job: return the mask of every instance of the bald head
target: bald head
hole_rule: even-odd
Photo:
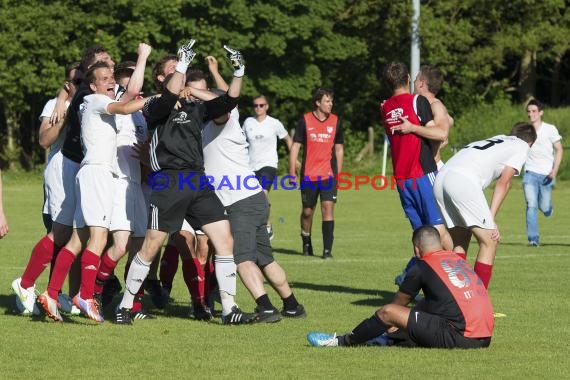
[[[424,253],[427,253],[442,250],[440,235],[436,228],[429,226],[423,226],[416,229],[413,233],[412,240],[414,247],[418,248],[420,256],[423,256]]]

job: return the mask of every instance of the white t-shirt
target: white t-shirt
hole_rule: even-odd
[[[229,206],[239,201],[261,192],[262,188],[249,166],[248,143],[244,132],[235,118],[230,118],[224,127],[216,125],[212,122],[208,122],[204,127],[202,133],[202,139],[204,155],[204,163],[206,175],[213,177],[213,184],[216,194],[224,206]]]
[[[250,167],[255,171],[267,166],[277,168],[278,164],[277,145],[277,138],[282,139],[288,134],[282,123],[277,119],[267,115],[263,122],[258,122],[253,116],[246,119],[243,125],[247,138],[250,144]]]
[[[537,130],[537,139],[531,148],[525,164],[525,170],[530,171],[544,175],[548,175],[552,171],[554,160],[554,151],[553,144],[561,140],[561,137],[556,127],[550,124],[542,122],[540,127]]]
[[[117,156],[118,164],[117,171],[119,178],[126,178],[134,182],[140,183],[141,179],[140,161],[135,156],[135,152],[133,148],[134,144],[138,142],[145,142],[148,138],[148,132],[147,125],[142,112],[139,111],[129,115],[115,115],[116,125],[118,130],[117,139]]]
[[[60,151],[63,145],[65,139],[65,135],[64,131],[61,131],[55,142],[50,146],[48,156],[48,163],[52,158],[58,151]],[[39,117],[41,123],[44,117],[50,118],[53,113],[58,98],[53,98],[48,101],[45,105]],[[66,108],[70,105],[69,101],[65,101]]]
[[[115,116],[108,113],[107,108],[109,104],[115,102],[115,100],[105,95],[99,94],[90,94],[85,97],[84,101],[80,107],[81,123],[81,139],[83,151],[85,156],[80,165],[102,165],[107,167],[112,172],[116,172],[117,140],[117,129],[115,120]]]
[[[483,189],[487,187],[492,181],[500,176],[506,165],[516,170],[518,175],[527,157],[529,150],[529,145],[524,141],[514,136],[499,135],[488,139],[471,143],[461,150],[447,161],[440,173],[447,171],[458,171],[470,178]]]

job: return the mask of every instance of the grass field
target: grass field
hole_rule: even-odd
[[[150,321],[138,321],[131,327],[114,325],[108,322],[98,325],[81,317],[68,318],[62,325],[43,318],[32,319],[14,314],[14,297],[9,291],[11,281],[21,274],[34,244],[43,234],[40,211],[42,178],[4,174],[4,199],[10,226],[10,234],[0,242],[0,377],[5,378],[200,378],[204,377],[241,379],[250,378],[289,379],[353,378],[492,379],[556,379],[569,378],[570,299],[568,276],[570,268],[570,185],[562,182],[554,192],[555,213],[552,219],[540,218],[541,248],[526,247],[524,207],[520,181],[516,181],[498,219],[502,236],[490,289],[495,311],[507,315],[497,319],[491,347],[482,351],[379,348],[316,349],[308,345],[304,335],[311,330],[345,333],[391,298],[396,289],[392,280],[405,264],[411,252],[411,231],[394,191],[375,191],[369,187],[340,192],[336,212],[334,259],[306,258],[299,255],[300,243],[298,221],[300,198],[296,191],[272,191],[272,211],[275,233],[273,244],[276,258],[285,269],[298,299],[306,306],[309,316],[302,320],[284,320],[280,323],[245,326],[228,326],[194,321],[187,319],[188,295],[180,272],[176,278],[173,293],[176,302],[163,312],[155,310],[160,318]],[[239,283],[237,300],[244,310],[253,310],[254,301]],[[319,211],[315,220],[313,243],[317,252],[321,250]],[[47,272],[39,280],[38,289],[45,290],[47,277]],[[279,297],[270,289],[270,297],[280,307]],[[469,257],[471,263],[476,253],[474,248]]]

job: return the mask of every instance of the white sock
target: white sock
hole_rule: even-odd
[[[139,251],[132,260],[125,282],[125,291],[122,300],[120,304],[120,308],[125,308],[132,309],[135,296],[138,292],[149,272],[150,268],[151,262],[146,262],[139,257]]]
[[[236,305],[234,298],[236,291],[236,281],[237,277],[236,270],[236,265],[233,256],[223,256],[215,255],[214,259],[216,279],[218,283],[222,307],[222,315],[224,316],[230,314],[232,307]]]

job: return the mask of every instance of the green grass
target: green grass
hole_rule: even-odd
[[[34,244],[43,234],[40,212],[41,200],[41,178],[4,175],[5,201],[11,232],[0,243],[0,345],[2,352],[0,371],[2,378],[85,378],[89,377],[134,378],[255,378],[303,379],[310,378],[420,378],[431,379],[454,378],[482,379],[497,378],[569,378],[568,365],[570,329],[568,283],[570,237],[568,233],[570,210],[570,184],[561,183],[554,192],[555,213],[552,219],[540,218],[541,248],[526,247],[523,197],[519,180],[515,183],[498,219],[502,237],[490,290],[495,310],[507,316],[496,320],[495,334],[490,349],[475,351],[384,348],[315,349],[306,343],[305,334],[312,330],[345,333],[391,298],[395,289],[393,278],[402,269],[411,253],[409,224],[403,215],[396,192],[365,189],[340,192],[336,212],[334,260],[301,257],[298,218],[301,204],[298,192],[277,190],[271,193],[275,236],[273,243],[276,258],[285,269],[298,299],[306,306],[309,316],[303,320],[286,320],[272,325],[226,326],[192,321],[186,318],[188,295],[179,272],[173,293],[176,302],[155,321],[137,321],[133,327],[117,326],[107,322],[99,326],[81,317],[70,318],[62,325],[43,318],[35,319],[13,315],[14,296],[9,292],[10,282],[21,274]],[[237,299],[243,309],[252,310],[255,304],[240,283]],[[321,249],[319,211],[315,220],[314,246],[318,253]],[[40,278],[38,288],[44,291],[47,273]],[[268,293],[277,306],[281,303],[271,289]],[[474,260],[476,243],[468,258]]]

